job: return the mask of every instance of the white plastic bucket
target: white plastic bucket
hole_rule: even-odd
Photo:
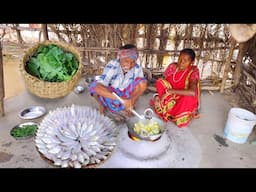
[[[244,109],[240,108],[231,108],[228,115],[228,119],[225,126],[224,134],[226,138],[233,142],[241,144],[246,143],[248,137],[252,131],[254,126],[256,123],[256,115],[253,113]]]

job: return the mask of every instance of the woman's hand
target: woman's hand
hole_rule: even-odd
[[[196,80],[192,80],[194,81],[190,81],[189,88],[187,89],[179,89],[181,90],[175,89],[166,89],[166,93],[172,95],[182,95],[191,96],[195,96],[196,94],[197,85],[198,81]]]
[[[166,92],[167,94],[172,95],[173,93],[172,94],[172,89],[167,89]]]

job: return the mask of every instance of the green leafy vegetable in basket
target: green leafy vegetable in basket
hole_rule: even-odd
[[[75,74],[78,69],[79,65],[79,62],[73,53],[72,53],[65,51],[57,45],[50,44],[48,45],[40,45],[37,51],[30,59],[27,63],[25,67],[26,71],[33,76],[34,76],[44,81],[53,82],[60,82],[70,80],[74,74]]]
[[[37,127],[37,125],[22,125],[24,126],[20,127],[19,126],[13,129],[12,128],[11,135],[14,137],[26,137],[34,135],[36,131]]]

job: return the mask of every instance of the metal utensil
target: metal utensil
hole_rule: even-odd
[[[77,94],[79,94],[85,91],[85,88],[83,86],[79,85],[74,88],[74,92]]]
[[[32,106],[27,108],[26,108],[22,110],[19,114],[19,117],[23,119],[34,119],[38,118],[42,116],[46,113],[46,109],[44,107],[40,106]]]
[[[139,118],[143,120],[144,118],[144,117],[140,115],[133,109],[131,109],[131,112]],[[115,92],[112,92],[113,95],[123,104],[124,104],[124,102],[122,98],[118,96]]]

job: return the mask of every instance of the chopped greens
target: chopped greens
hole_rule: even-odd
[[[79,66],[79,62],[78,60],[74,55],[74,54],[63,50],[63,49],[58,46],[53,44],[48,44],[50,45],[40,45],[38,49],[34,55],[30,58],[25,67],[26,71],[33,76],[34,76],[44,81],[53,82],[60,82],[70,80],[77,71]]]
[[[37,127],[37,125],[22,125],[24,126],[19,126],[11,130],[11,136],[16,137],[26,137],[34,135],[36,131]]]

